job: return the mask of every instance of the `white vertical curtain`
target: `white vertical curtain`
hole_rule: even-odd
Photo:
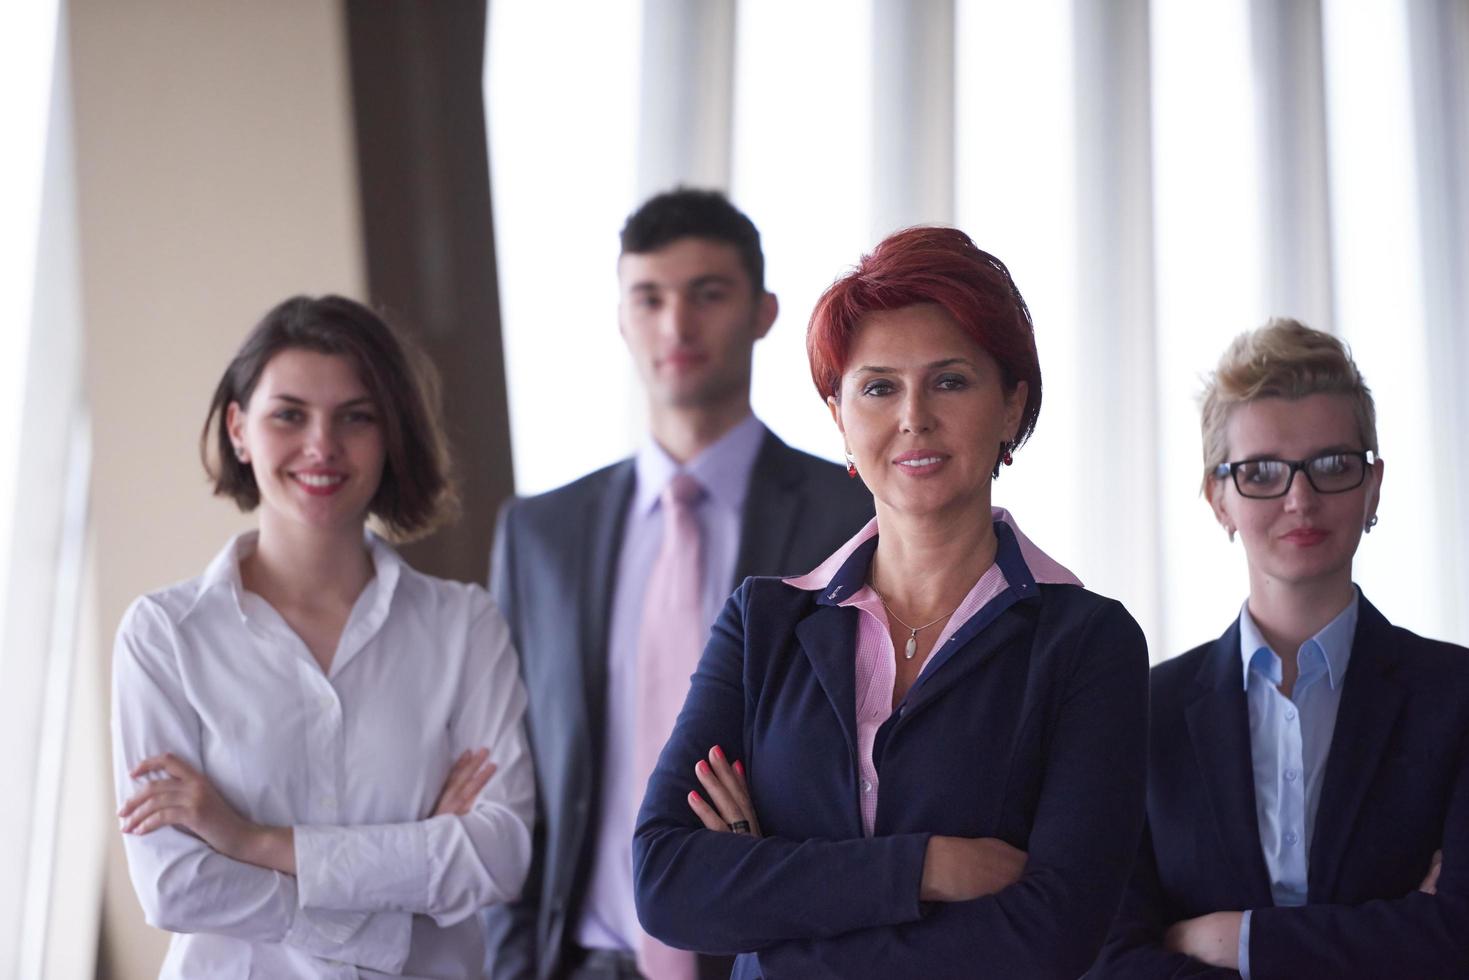
[[[1469,8],[1455,0],[946,0],[931,3],[733,0],[712,12],[666,0],[623,5],[651,50],[630,56],[589,31],[573,54],[601,84],[551,106],[559,131],[603,130],[617,65],[637,64],[635,108],[616,117],[637,131],[598,145],[562,208],[539,193],[524,161],[545,150],[517,139],[538,34],[560,18],[522,0],[495,0],[489,34],[487,103],[498,201],[535,200],[537,208],[497,213],[511,377],[555,377],[555,362],[516,339],[549,332],[599,351],[595,403],[626,407],[619,427],[512,389],[511,412],[521,493],[544,490],[629,451],[640,433],[639,392],[615,337],[615,227],[643,195],[678,181],[723,185],[761,227],[782,319],[756,352],[755,410],[790,442],[834,459],[841,448],[807,378],[801,335],[815,296],[885,232],[909,222],[953,221],[1009,264],[1034,311],[1047,389],[1038,433],[995,489],[1025,527],[1094,588],[1122,599],[1142,623],[1158,660],[1220,633],[1246,594],[1243,555],[1226,541],[1198,493],[1201,472],[1196,395],[1229,338],[1280,314],[1340,333],[1351,344],[1377,396],[1386,473],[1380,524],[1358,553],[1357,580],[1386,614],[1425,634],[1469,641],[1469,515],[1457,500],[1467,477],[1462,434],[1469,429],[1469,285]],[[574,313],[545,302],[537,277],[561,277],[592,240],[599,256],[570,274],[589,284]],[[548,222],[570,243],[553,255],[525,251]],[[708,77],[712,66],[729,66],[726,86]],[[703,162],[729,157],[728,179]]]
[[[57,910],[88,901],[70,923],[71,928],[95,926],[95,893],[100,873],[100,843],[95,833],[97,810],[81,813],[67,806],[77,785],[64,780],[66,759],[99,760],[107,730],[98,716],[71,717],[69,708],[78,687],[94,694],[101,677],[77,671],[77,625],[80,612],[86,523],[89,444],[81,374],[81,329],[69,75],[63,16],[58,3],[37,3],[12,20],[6,42],[6,99],[13,104],[13,158],[27,164],[7,172],[0,193],[8,196],[5,275],[17,277],[0,291],[8,308],[0,357],[6,361],[0,463],[0,628],[0,776],[12,804],[0,809],[0,975],[38,977],[76,965],[52,934]]]

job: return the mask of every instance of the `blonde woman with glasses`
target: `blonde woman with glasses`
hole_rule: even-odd
[[[1372,396],[1348,350],[1335,338],[1290,320],[1277,320],[1232,342],[1207,385],[1203,401],[1204,494],[1224,532],[1243,546],[1249,570],[1249,597],[1222,636],[1152,670],[1148,822],[1127,898],[1092,977],[1415,977],[1469,976],[1469,650],[1423,638],[1390,623],[1353,584],[1353,563],[1362,535],[1376,528],[1383,481]],[[1421,568],[1403,568],[1405,581],[1422,580]]]

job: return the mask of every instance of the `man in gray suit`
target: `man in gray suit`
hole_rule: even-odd
[[[510,625],[529,694],[528,723],[540,787],[532,867],[520,903],[487,910],[487,975],[497,980],[533,978],[636,978],[648,947],[633,906],[631,836],[645,781],[632,760],[639,713],[639,637],[663,625],[644,615],[649,570],[662,556],[666,511],[675,508],[665,488],[694,484],[704,629],[711,624],[729,593],[748,574],[799,574],[817,565],[873,516],[871,496],[841,468],[788,447],[752,415],[749,396],[753,346],[777,319],[777,299],[765,289],[759,235],[751,221],[717,192],[680,189],[652,198],[630,216],[621,234],[619,323],[646,390],[650,432],[636,455],[543,495],[510,501],[501,512],[491,562],[491,589]],[[652,973],[729,977],[730,959],[702,956]]]

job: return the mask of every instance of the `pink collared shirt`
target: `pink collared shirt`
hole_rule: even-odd
[[[854,659],[858,762],[861,779],[860,807],[865,836],[873,836],[880,781],[872,758],[876,733],[891,715],[896,675],[896,649],[892,643],[886,611],[871,584],[866,584],[837,605],[842,607],[853,606],[860,610]],[[938,652],[952,635],[1010,586],[997,561],[980,576],[938,635],[931,649]],[[1026,566],[1038,584],[1082,584],[1075,575],[1045,554],[1022,533],[1006,509],[992,507],[992,519],[1006,522],[1014,533]],[[874,519],[811,572],[784,580],[786,584],[807,591],[824,590],[856,549],[879,533],[878,518]],[[923,676],[933,659],[931,655],[919,676]]]

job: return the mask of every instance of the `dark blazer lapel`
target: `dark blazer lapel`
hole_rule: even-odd
[[[602,491],[587,501],[584,562],[579,592],[581,626],[579,640],[588,726],[594,745],[600,744],[605,721],[605,702],[608,670],[607,655],[611,609],[620,548],[628,505],[635,486],[635,468],[631,459],[612,468]]]
[[[1215,644],[1199,673],[1200,696],[1186,709],[1186,720],[1204,785],[1229,866],[1234,867],[1242,893],[1242,907],[1260,907],[1274,904],[1259,836],[1247,703],[1243,683],[1238,619]]]
[[[798,574],[809,570],[785,567],[802,504],[799,488],[804,479],[797,454],[772,433],[767,431],[752,468],[742,515],[740,543],[731,590],[752,574],[770,574],[774,571],[790,574]]]
[[[1397,656],[1390,623],[1363,597],[1360,602],[1357,624],[1323,782],[1308,866],[1308,901],[1329,902],[1332,898],[1356,819],[1400,713],[1405,693],[1391,675]]]
[[[976,635],[929,674],[927,665],[903,703],[901,724],[906,724],[966,676],[1012,645],[1018,636],[1035,625],[1032,618],[1008,610]],[[930,654],[931,659],[939,654],[937,650]]]
[[[814,672],[840,722],[852,759],[856,758],[857,749],[854,652],[856,648],[856,634],[860,613],[853,607],[818,606],[814,612],[799,622],[796,627],[797,639],[811,664]]]

